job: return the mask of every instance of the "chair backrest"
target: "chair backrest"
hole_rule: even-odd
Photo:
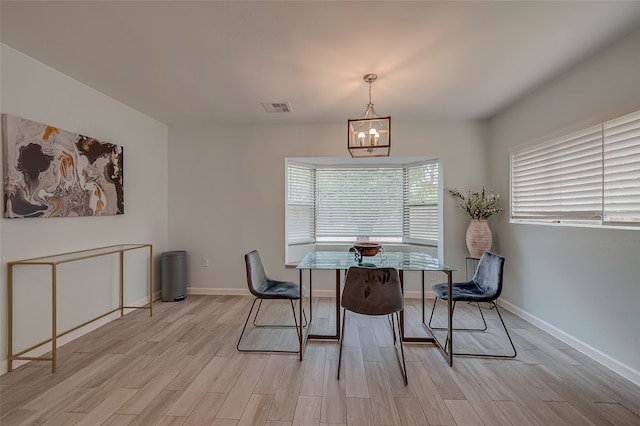
[[[348,269],[345,278],[341,301],[341,306],[346,309],[358,313],[368,315],[386,315],[403,310],[404,302],[398,271],[394,268],[382,268],[353,266]]]
[[[251,293],[257,296],[258,294],[257,290],[265,283],[269,280],[264,269],[264,267],[257,249],[245,254],[245,260],[247,276],[247,281],[248,287]]]
[[[473,279],[473,281],[479,289],[483,291],[487,296],[491,296],[495,298],[499,297],[502,290],[503,276],[503,271],[505,258],[501,256],[488,252],[485,252],[481,257],[478,263]]]

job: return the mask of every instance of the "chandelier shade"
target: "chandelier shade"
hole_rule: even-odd
[[[371,101],[371,83],[377,79],[377,75],[373,74],[366,74],[362,79],[369,84],[369,102],[362,117],[355,119],[348,119],[348,150],[353,158],[378,157],[390,156],[391,140],[391,121],[390,116],[382,117],[377,115],[374,109],[374,105]]]

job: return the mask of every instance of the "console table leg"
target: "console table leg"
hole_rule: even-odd
[[[52,266],[52,359],[52,373],[56,373],[57,349],[57,269],[55,263]]]

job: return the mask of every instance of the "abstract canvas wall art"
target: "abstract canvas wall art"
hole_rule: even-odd
[[[116,215],[124,213],[123,163],[123,147],[26,119],[2,113],[2,129],[5,217],[10,218]]]

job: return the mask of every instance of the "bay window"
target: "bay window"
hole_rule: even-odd
[[[373,241],[385,244],[412,244],[437,249],[440,244],[441,226],[441,186],[438,161],[433,159],[392,159],[395,163],[376,161],[359,162],[309,158],[305,159],[286,159],[287,192],[286,211],[286,263],[294,262],[311,249],[317,249],[318,245],[348,246],[357,241]]]

